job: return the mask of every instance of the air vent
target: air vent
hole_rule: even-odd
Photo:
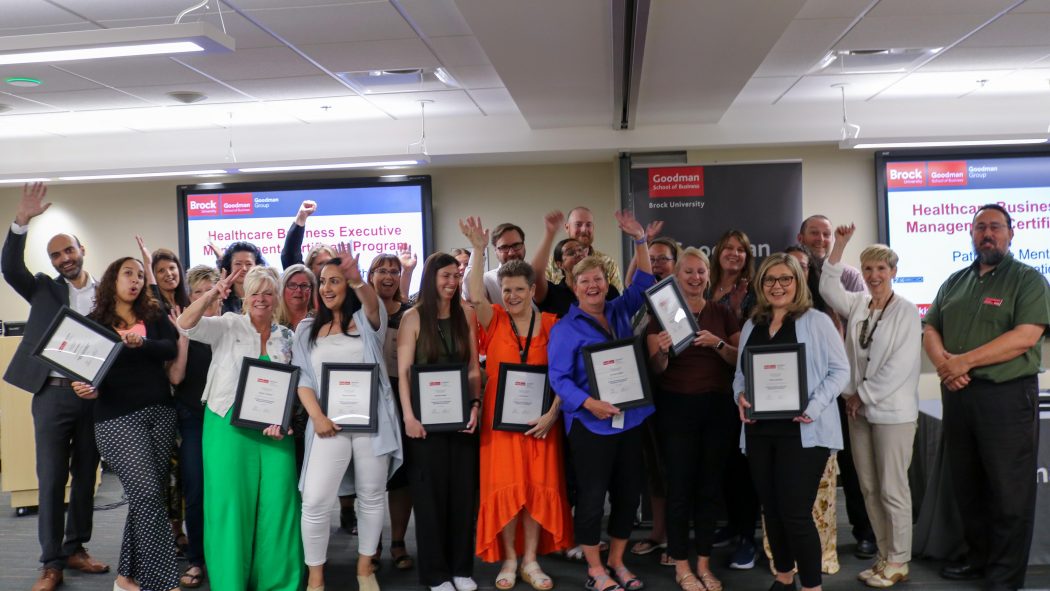
[[[940,52],[944,48],[907,48],[834,50],[823,57],[807,74],[853,74],[896,73],[907,72],[924,60]]]
[[[440,68],[410,68],[337,73],[341,78],[362,94],[371,95],[428,91],[455,90],[462,87],[446,69]]]

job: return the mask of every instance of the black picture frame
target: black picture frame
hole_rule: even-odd
[[[593,397],[603,401],[602,395],[595,369],[595,355],[604,357],[611,353],[624,353],[623,359],[633,358],[637,371],[637,376],[633,373],[629,376],[637,381],[642,390],[640,398],[613,402],[613,405],[622,410],[645,406],[652,403],[652,394],[648,378],[648,371],[645,355],[640,337],[635,336],[630,338],[611,341],[583,347],[583,355],[589,383],[589,394]]]
[[[97,387],[103,380],[123,348],[122,339],[116,332],[90,319],[67,306],[63,306],[52,320],[48,328],[32,352],[32,356],[73,381],[84,382]],[[63,363],[60,357],[51,352],[62,351],[62,356],[73,355],[79,358],[80,354],[67,352],[65,345],[69,344],[64,340],[58,347],[49,347],[56,335],[63,328],[78,330],[80,337],[99,337],[92,348],[93,358],[102,360],[92,375],[87,375],[74,369],[75,365]],[[75,325],[67,325],[70,321]]]
[[[378,416],[380,377],[379,372],[379,365],[374,363],[322,363],[320,381],[319,403],[324,414],[344,431],[349,432],[374,433],[378,432]],[[369,407],[368,421],[364,423],[351,423],[337,421],[329,416],[329,409],[330,389],[332,374],[336,372],[345,372],[355,374],[359,379],[363,378],[369,382]]]
[[[515,432],[527,432],[535,426],[524,423],[518,423],[502,420],[506,397],[506,383],[509,372],[517,372],[535,374],[543,377],[544,383],[544,389],[540,403],[540,416],[549,411],[553,401],[553,392],[550,387],[547,366],[543,365],[500,363],[492,428],[495,430]]]
[[[644,294],[646,298],[650,312],[659,324],[662,330],[670,332],[671,328],[668,321],[657,305],[655,300],[658,293],[662,294],[669,290],[676,299],[681,309],[684,313],[684,319],[691,329],[689,335],[684,335],[673,343],[672,350],[675,355],[679,354],[690,346],[696,337],[696,333],[700,330],[696,318],[690,311],[680,285],[674,275],[670,275],[647,289]]]
[[[750,346],[744,349],[745,396],[751,407],[745,410],[745,416],[749,419],[778,419],[793,418],[802,414],[808,403],[808,395],[806,361],[806,349],[804,343],[781,344]],[[755,388],[755,372],[756,364],[761,363],[763,356],[791,354],[795,355],[794,363],[798,378],[798,408],[763,410],[761,400],[756,405]]]
[[[428,432],[447,432],[464,430],[469,423],[471,414],[467,363],[451,363],[449,364],[415,364],[411,366],[410,378],[411,382],[411,402],[414,415]],[[446,373],[454,372],[459,374],[461,389],[460,396],[456,398],[462,405],[461,421],[433,423],[424,422],[421,407],[421,379],[429,375]]]
[[[297,391],[300,369],[293,365],[258,359],[250,357],[243,357],[230,423],[235,426],[259,430],[264,430],[272,424],[278,423],[265,422],[242,416],[245,410],[244,405],[247,385],[251,374],[256,369],[268,372],[277,372],[288,375],[288,386],[284,393],[283,400],[276,400],[277,407],[281,408],[280,425],[282,432],[287,433],[290,423],[294,400],[297,395]]]

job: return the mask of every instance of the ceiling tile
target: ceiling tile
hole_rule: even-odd
[[[361,98],[356,96],[334,97],[270,102],[266,104],[272,109],[276,109],[307,123],[332,123],[350,120],[388,119],[387,115]]]
[[[233,80],[227,82],[244,92],[262,100],[284,100],[302,98],[356,96],[351,90],[327,75],[299,77],[286,77],[269,79]]]
[[[123,93],[108,89],[103,89],[62,92],[49,92],[34,94],[30,98],[44,102],[66,110],[77,111],[150,106],[146,102]]]
[[[771,105],[799,79],[795,76],[786,76],[782,77],[755,77],[749,80],[733,102],[733,106],[758,104],[759,105]]]
[[[986,84],[974,91],[972,96],[979,97],[991,96],[998,97],[1009,95],[1033,94],[1046,96],[1050,91],[1050,68],[1044,67],[1013,71],[1007,75],[991,80]]]
[[[223,9],[223,20],[219,19],[217,12],[211,12],[198,18],[197,13],[187,18],[183,22],[207,21],[220,30],[224,30],[228,35],[234,39],[236,50],[283,45],[277,39],[231,10]],[[171,17],[151,17],[147,18],[104,20],[100,23],[109,28],[116,28],[168,24],[172,22]]]
[[[34,88],[20,88],[0,83],[0,88],[21,94],[29,95],[48,92],[94,89],[99,88],[98,84],[56,69],[48,65],[38,64],[26,64],[22,65],[8,65],[0,66],[0,80],[5,80],[10,77],[25,77],[40,80],[42,84]]]
[[[162,84],[175,85],[189,83],[199,83],[209,81],[199,74],[166,57],[148,56],[124,58],[117,60],[89,60],[56,64],[60,68],[114,87],[158,85]]]
[[[1039,46],[1037,47],[955,47],[941,55],[918,71],[923,72],[989,70],[1013,69],[1026,67],[1050,55],[1050,46]]]
[[[429,39],[431,45],[442,63],[446,66],[457,66],[488,65],[490,62],[478,40],[472,36],[450,36],[448,37],[434,37]]]
[[[419,117],[420,113],[420,107],[419,100],[431,100],[435,102],[426,105],[426,116],[456,116],[477,115],[481,114],[477,107],[465,91],[455,91],[447,91],[377,95],[370,96],[369,100],[382,109],[399,119]]]
[[[976,90],[980,87],[979,80],[986,80],[993,81],[1010,73],[1007,69],[997,71],[943,72],[917,73],[909,75],[897,83],[883,91],[878,98],[890,100],[904,98],[950,98],[963,96]]]
[[[44,27],[67,24],[94,27],[72,14],[47,2],[39,0],[3,0],[3,12],[0,18],[0,31],[25,27]],[[36,31],[27,31],[19,34],[29,34]]]
[[[184,0],[112,1],[88,0],[51,0],[55,5],[62,6],[91,20],[98,21],[149,18],[165,18],[167,22],[172,23],[178,14],[195,2]],[[197,20],[209,11],[202,9],[185,16],[183,22]],[[5,5],[10,0],[4,0]],[[210,11],[214,16],[215,10]]]
[[[842,83],[846,84],[845,93],[847,104],[864,100],[881,90],[894,81],[900,78],[902,74],[869,74],[843,75],[813,75],[802,78],[780,101],[786,104],[816,101],[841,101],[842,91],[832,85]]]
[[[484,66],[467,66],[449,67],[449,72],[460,84],[463,88],[468,89],[499,88],[504,86],[496,70],[492,66],[486,65]]]
[[[178,59],[212,76],[221,79],[241,79],[272,78],[276,77],[314,75],[318,72],[317,68],[286,47],[268,47],[262,48],[239,50],[232,53],[198,56],[185,56]]]
[[[510,93],[504,88],[487,88],[485,89],[471,90],[470,94],[487,116],[513,115],[521,114]]]
[[[454,0],[401,0],[400,4],[405,8],[409,16],[426,37],[473,35],[455,3]]]
[[[1029,13],[1027,14],[1008,14],[1001,17],[966,40],[962,45],[969,47],[1008,46],[1032,46],[1045,45],[1050,37],[1050,13]]]
[[[204,94],[207,98],[199,104],[210,104],[236,102],[247,102],[259,97],[247,97],[223,85],[212,82],[197,82],[193,83],[150,85],[140,85],[124,87],[120,89],[159,105],[179,105],[183,104],[166,95],[173,91],[196,92]],[[236,88],[239,86],[235,83],[231,85]]]
[[[62,109],[30,100],[32,97],[22,97],[16,94],[5,91],[0,91],[0,102],[12,106],[12,110],[0,115],[0,117],[16,117],[17,115],[28,114],[59,112]],[[5,125],[8,120],[4,119]],[[0,124],[0,129],[4,126]]]
[[[844,18],[853,19],[860,14],[865,7],[870,4],[870,0],[807,0],[795,18],[800,19],[813,19]]]
[[[922,16],[938,16],[960,14],[978,14],[992,16],[1014,4],[1016,0],[880,0],[868,14],[869,17],[899,17]]]
[[[947,15],[902,17],[866,17],[836,45],[836,49],[861,49],[943,47],[952,44],[973,30],[987,20],[986,16],[970,14],[945,14]]]
[[[1013,13],[1050,13],[1050,0],[1026,0],[1023,4],[1011,11]]]
[[[239,8],[247,10],[288,8],[297,8],[295,9],[323,6],[380,3],[387,3],[389,0],[236,0],[236,4]]]
[[[389,2],[379,2],[309,7],[256,10],[247,11],[251,17],[255,18],[294,45],[393,39],[417,38],[414,32]]]
[[[851,23],[852,19],[796,19],[790,23],[784,33],[779,39],[755,73],[758,76],[781,76],[790,75],[801,76],[821,60],[835,41]]]
[[[347,43],[339,43],[312,45],[303,45],[298,48],[332,72],[366,71],[375,69],[424,68],[436,67],[440,65],[437,59],[419,38],[409,39]]]

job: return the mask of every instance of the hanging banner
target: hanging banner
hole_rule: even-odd
[[[741,230],[750,238],[755,256],[759,259],[795,243],[802,218],[802,162],[706,165],[702,166],[665,166],[630,169],[630,200],[635,216],[644,225],[656,220],[664,221],[661,235],[673,238],[685,246],[695,246],[709,255],[724,232],[731,229]]]

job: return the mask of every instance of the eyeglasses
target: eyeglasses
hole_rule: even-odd
[[[581,248],[576,248],[574,249],[566,249],[562,251],[562,257],[573,258],[580,255],[585,254],[585,250]]]
[[[669,263],[675,260],[671,257],[665,256],[657,256],[653,257],[649,257],[650,263],[654,265],[659,264],[664,264]]]
[[[496,247],[496,250],[502,253],[512,252],[520,250],[525,247],[523,242],[517,242],[512,244],[506,245],[501,245]]]
[[[989,230],[994,233],[1002,232],[1008,229],[1008,227],[1006,224],[996,223],[987,224],[983,223],[975,224],[973,226],[974,231],[979,232],[983,232]]]
[[[401,276],[401,270],[383,268],[379,268],[371,272],[374,274],[394,277]]]
[[[312,289],[312,285],[308,283],[290,283],[285,285],[286,289],[293,291],[309,291]]]
[[[765,277],[762,282],[765,287],[771,287],[778,283],[782,287],[788,287],[794,282],[794,276],[790,275],[784,275],[786,276],[772,277]]]

